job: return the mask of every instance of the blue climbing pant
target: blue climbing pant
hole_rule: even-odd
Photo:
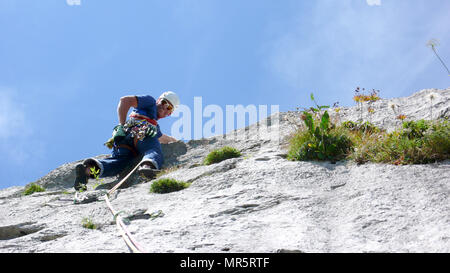
[[[164,162],[160,141],[155,137],[146,137],[141,141],[137,141],[136,148],[133,143],[133,139],[129,133],[126,138],[116,145],[113,149],[111,157],[104,159],[95,160],[99,166],[100,170],[99,177],[103,177],[114,176],[120,173],[133,162],[135,156],[143,156],[142,161],[150,161],[157,169],[161,168]],[[123,144],[134,148],[138,155],[135,154],[131,149],[123,147],[119,144]]]

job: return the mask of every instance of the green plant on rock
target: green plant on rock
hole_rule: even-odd
[[[82,227],[89,229],[96,229],[98,228],[96,224],[94,224],[92,220],[89,218],[86,217],[82,219]]]
[[[327,106],[319,106],[315,100],[314,95],[311,93],[311,100],[315,103],[316,107],[312,107],[307,110],[303,111],[302,118],[306,126],[307,130],[297,132],[291,140],[290,147],[287,158],[290,160],[329,160],[334,161],[342,159],[351,151],[352,144],[345,131],[336,128],[336,127],[330,120],[330,116],[326,110],[322,113],[322,109],[330,108]],[[314,115],[314,116],[309,112],[310,110]]]
[[[227,146],[224,147],[213,151],[209,153],[206,157],[203,162],[203,164],[208,165],[220,162],[227,159],[232,158],[240,157],[241,155],[240,151],[234,148]]]
[[[323,137],[330,128],[330,118],[328,112],[326,111],[322,114],[320,114],[321,110],[324,109],[329,108],[329,106],[319,106],[316,102],[312,93],[311,94],[311,100],[315,103],[317,108],[312,107],[308,109],[313,112],[319,119],[319,123],[315,122],[313,115],[307,111],[303,111],[302,119],[305,123],[309,132],[313,135],[317,137]]]
[[[398,105],[390,104],[398,119],[402,120],[402,127],[390,133],[377,127],[370,122],[361,120],[357,122],[347,121],[336,126],[331,122],[327,111],[321,112],[328,106],[319,106],[311,93],[311,98],[317,107],[303,111],[302,118],[306,126],[306,130],[298,130],[291,139],[287,159],[292,160],[329,160],[334,161],[342,159],[348,159],[360,163],[370,162],[387,163],[398,165],[409,164],[425,164],[450,159],[450,124],[447,118],[431,121],[422,120],[412,121],[405,121],[406,117],[398,111]],[[374,90],[370,95],[362,95],[358,93],[354,98],[359,103],[379,100],[378,91]]]
[[[90,168],[90,173],[95,179],[97,183],[96,182],[93,188],[96,189],[98,186],[103,185],[104,178],[100,179],[99,177],[100,171],[100,169],[99,169],[94,166]]]
[[[352,138],[356,144],[356,148],[349,158],[354,160],[359,163],[369,162],[388,163],[397,165],[412,164],[422,164],[445,160],[450,158],[450,125],[447,120],[435,121],[428,121],[421,120],[413,121],[403,122],[403,127],[390,133],[377,133],[364,135],[356,133],[352,133]]]
[[[450,123],[447,119],[439,120],[430,124],[430,126],[424,135],[425,146],[428,151],[428,156],[429,162],[445,160],[450,159]]]
[[[45,190],[44,188],[35,183],[32,183],[28,185],[24,188],[23,195],[30,195],[34,193],[35,192],[44,192]]]
[[[410,139],[417,138],[422,138],[427,130],[429,129],[432,122],[421,119],[422,120],[414,121],[407,121],[402,123],[402,136],[406,136]]]
[[[352,143],[349,137],[347,136],[345,131],[334,129],[321,137],[320,139],[306,131],[299,132],[291,139],[289,152],[286,159],[293,160],[305,161],[310,160],[326,160],[335,161],[343,159],[352,151]]]
[[[344,128],[351,130],[349,131],[359,131],[359,132],[372,134],[373,133],[381,132],[382,130],[373,124],[367,121],[365,122],[360,121],[356,122],[350,121],[346,121],[341,124]]]
[[[153,182],[150,188],[150,192],[153,193],[168,193],[181,190],[186,188],[190,186],[191,183],[187,183],[182,181],[178,181],[174,179],[168,178],[162,178]]]

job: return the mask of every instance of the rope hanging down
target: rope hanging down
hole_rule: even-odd
[[[112,213],[115,219],[116,223],[117,226],[125,242],[131,251],[135,253],[144,253],[146,252],[136,241],[126,227],[126,226],[122,220],[122,218],[113,208],[109,200],[108,195],[105,195],[105,200],[107,204],[108,207]]]
[[[129,172],[127,176],[126,176],[116,185],[105,195],[105,200],[107,205],[114,217],[117,226],[125,242],[131,251],[135,253],[144,253],[146,252],[136,241],[126,227],[122,219],[118,212],[115,211],[110,202],[109,197],[112,194],[133,174],[140,165],[140,164],[141,163],[137,164],[135,168]]]

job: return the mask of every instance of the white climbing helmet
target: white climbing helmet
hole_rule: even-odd
[[[180,103],[180,102],[179,98],[177,94],[171,91],[167,91],[160,95],[159,99],[165,99],[171,103],[174,107],[176,109]]]

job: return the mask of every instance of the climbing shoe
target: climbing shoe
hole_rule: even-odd
[[[100,174],[100,169],[97,163],[94,159],[90,158],[87,159],[83,161],[83,165],[87,168],[86,172],[88,172],[88,177],[91,178],[98,178],[99,172]]]
[[[151,162],[144,162],[138,169],[138,171],[137,171],[140,176],[146,179],[151,180],[155,178],[158,170],[156,168]]]
[[[88,183],[88,176],[86,173],[86,165],[85,165],[81,163],[79,164],[77,164],[75,168],[76,176],[74,184],[74,189],[77,191],[82,190],[86,190],[87,188],[86,184]]]

